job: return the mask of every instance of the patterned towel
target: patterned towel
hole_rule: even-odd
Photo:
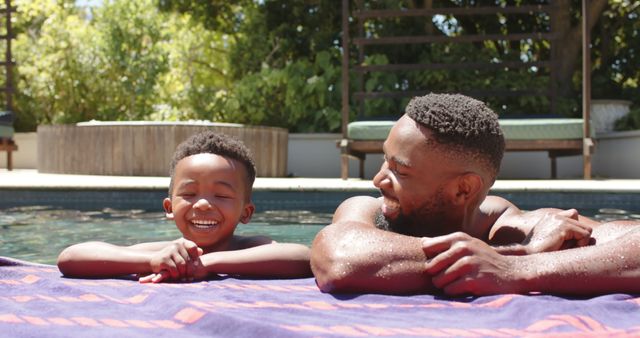
[[[224,279],[182,284],[139,284],[136,280],[120,279],[70,279],[62,277],[55,266],[30,263],[0,256],[0,337],[207,337],[362,337],[366,336],[505,337],[569,337],[640,336],[640,298],[632,295],[618,294],[576,299],[545,295],[507,295],[453,299],[430,295],[394,296],[365,294],[333,295],[320,293],[312,278],[286,280]]]

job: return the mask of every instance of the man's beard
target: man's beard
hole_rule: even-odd
[[[420,206],[417,211],[411,214],[406,214],[401,211],[395,219],[391,220],[385,218],[380,209],[376,214],[375,219],[376,227],[380,229],[394,232],[399,234],[416,237],[433,237],[447,234],[453,232],[447,212],[446,203],[443,197],[444,195],[442,191],[438,190],[434,198]]]

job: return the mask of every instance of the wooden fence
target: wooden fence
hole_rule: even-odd
[[[286,176],[288,133],[286,129],[270,127],[212,123],[119,122],[100,122],[83,125],[44,125],[38,127],[38,153],[37,166],[39,172],[48,173],[131,176],[167,176],[172,155],[177,145],[193,134],[206,129],[230,135],[244,142],[253,154],[257,169],[257,175],[263,177],[281,177]]]

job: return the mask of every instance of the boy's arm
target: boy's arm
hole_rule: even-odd
[[[320,231],[313,242],[311,252],[311,266],[320,289],[325,292],[369,292],[395,294],[428,292],[432,289],[430,280],[424,273],[425,255],[421,247],[421,239],[378,229],[375,227],[374,220],[381,203],[377,198],[359,196],[344,201],[337,209],[333,219],[333,223]]]
[[[260,277],[283,278],[294,278],[307,277],[311,276],[311,272],[309,264],[309,249],[306,245],[291,243],[281,243],[271,242],[271,243],[260,245],[238,250],[211,252],[200,257],[203,268],[209,273]]]
[[[144,274],[166,270],[174,279],[187,273],[189,266],[188,261],[196,260],[201,251],[194,243],[183,239],[171,242],[162,242],[144,243],[131,246],[119,246],[102,242],[87,242],[74,245],[67,248],[60,253],[57,263],[59,269],[65,276],[74,277],[112,277],[133,274]]]

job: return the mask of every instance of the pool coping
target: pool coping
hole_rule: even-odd
[[[0,168],[0,189],[33,190],[166,190],[169,183],[169,177],[117,176],[85,175],[71,175],[40,173],[36,170],[30,169],[18,169],[10,171]],[[620,179],[566,180],[497,180],[491,190],[493,192],[564,192],[585,193],[589,192],[616,193],[640,193],[640,179]],[[377,191],[371,180],[352,179],[344,180],[337,178],[266,178],[258,177],[254,185],[254,191],[269,191],[356,192],[368,193]]]
[[[15,207],[47,207],[86,210],[100,210],[105,208],[120,209],[162,210],[161,201],[167,197],[169,177],[145,177],[49,174],[39,173],[35,170],[16,170],[12,171],[0,170],[0,209],[9,209]],[[546,207],[586,209],[597,210],[604,208],[610,208],[631,210],[635,214],[640,212],[640,180],[600,179],[596,180],[500,180],[495,183],[489,194],[503,197],[524,209],[534,209]],[[324,212],[332,212],[343,200],[358,195],[381,196],[370,180],[351,179],[346,180],[327,178],[257,178],[254,187],[252,199],[258,211],[275,210],[304,210]]]

